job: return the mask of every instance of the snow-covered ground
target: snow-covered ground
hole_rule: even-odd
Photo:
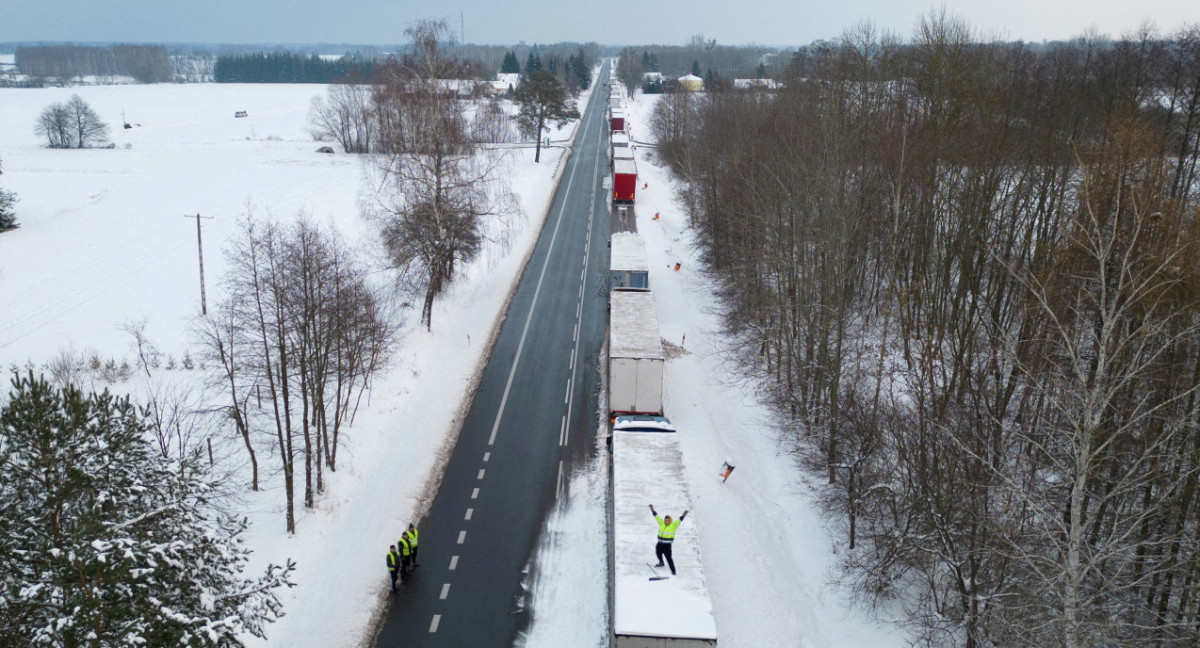
[[[358,160],[352,156],[319,154],[304,125],[309,102],[323,86],[197,84],[24,90],[0,89],[0,187],[17,192],[20,229],[0,235],[0,366],[41,366],[64,349],[132,362],[131,338],[121,326],[145,319],[147,336],[164,352],[180,359],[193,346],[186,329],[199,312],[199,284],[194,214],[214,218],[203,221],[209,304],[219,298],[223,246],[247,208],[288,220],[302,211],[366,246],[370,228],[358,217],[365,176]],[[686,349],[666,366],[666,411],[679,429],[695,508],[684,523],[696,526],[721,646],[893,647],[904,644],[897,630],[871,622],[829,583],[833,544],[786,447],[779,445],[751,386],[740,381],[723,354],[711,292],[697,265],[696,251],[670,177],[649,151],[639,150],[638,228],[645,237],[663,339]],[[540,166],[532,163],[532,150],[513,151],[510,178],[524,209],[512,248],[492,252],[471,267],[436,306],[432,334],[409,326],[391,370],[379,378],[347,437],[336,472],[314,511],[299,511],[297,534],[286,535],[277,478],[239,503],[253,522],[248,539],[259,564],[296,559],[299,586],[283,595],[288,616],[268,629],[269,639],[251,646],[352,647],[362,641],[385,597],[385,548],[432,497],[428,486],[441,466],[466,388],[483,359],[481,351],[545,215],[562,149],[555,148]],[[534,623],[522,643],[528,646],[603,646],[607,640],[605,509],[606,468],[598,459],[570,479],[571,497],[550,515],[529,581]],[[32,132],[39,110],[78,91],[113,128],[113,150],[51,151]],[[639,97],[628,106],[635,137],[642,139],[654,97]],[[726,458],[738,466],[726,484],[716,475]],[[647,524],[647,560],[653,557],[653,525]],[[121,129],[121,111],[132,125]]]

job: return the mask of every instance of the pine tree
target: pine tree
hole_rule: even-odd
[[[520,73],[520,65],[515,53],[510,51],[505,54],[501,68],[501,73]]]
[[[0,232],[2,232],[19,227],[13,209],[15,203],[17,199],[13,192],[6,191],[0,188]],[[0,175],[3,175],[2,161],[0,161]]]
[[[569,98],[564,85],[552,74],[545,70],[539,70],[528,76],[515,93],[515,99],[519,106],[517,121],[519,127],[523,133],[534,136],[537,142],[535,153],[535,162],[540,162],[541,134],[549,130],[551,122],[557,122],[561,128],[567,121],[580,117],[573,100]]]
[[[0,413],[0,645],[93,646],[137,645],[240,646],[243,633],[264,637],[264,626],[283,614],[274,589],[289,585],[294,564],[268,566],[265,575],[253,580],[241,577],[250,552],[240,545],[245,522],[216,512],[212,504],[218,484],[203,468],[198,456],[174,462],[153,451],[145,435],[144,415],[126,398],[117,398],[106,392],[85,394],[72,386],[58,388],[30,373],[27,377],[15,376],[8,402]]]
[[[700,65],[698,61],[693,61],[691,69],[691,74],[694,76],[701,77],[701,70]]]
[[[543,69],[542,60],[535,54],[537,53],[531,51],[527,58],[524,71],[525,76],[530,76],[535,72]]]
[[[590,84],[590,70],[583,50],[581,47],[578,53],[571,62],[572,72],[580,87],[586,90]]]

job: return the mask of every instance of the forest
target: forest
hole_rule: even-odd
[[[791,57],[777,93],[710,92],[663,95],[651,120],[660,155],[683,182],[682,197],[723,306],[723,321],[746,376],[764,383],[784,439],[820,495],[837,535],[842,579],[884,616],[902,619],[918,646],[1196,646],[1200,641],[1200,249],[1196,163],[1200,157],[1200,25],[1166,36],[1147,28],[1114,42],[1094,35],[1046,46],[980,41],[967,25],[943,13],[928,16],[906,41],[861,26],[839,40],[800,49]]]
[[[370,78],[373,65],[372,60],[346,56],[335,59],[326,59],[314,54],[309,55],[287,52],[218,55],[214,67],[214,80],[219,83],[303,83],[326,84],[350,77],[352,72]]]
[[[72,45],[48,45],[44,46],[21,46],[16,49],[15,59],[18,70],[23,74],[37,78],[52,78],[66,80],[87,76],[106,77],[127,76],[145,84],[172,80],[173,67],[165,47],[160,45],[114,45],[110,47],[103,47]]]

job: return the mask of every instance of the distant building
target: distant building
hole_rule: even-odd
[[[677,82],[679,91],[695,92],[703,90],[703,79],[694,75],[689,74],[678,78]]]
[[[509,86],[514,90],[518,88],[521,82],[520,74],[516,73],[498,73],[496,76],[496,83],[503,83],[506,90]]]
[[[777,90],[778,84],[772,79],[762,79],[756,78],[754,79],[734,79],[733,84],[734,88],[740,90]]]

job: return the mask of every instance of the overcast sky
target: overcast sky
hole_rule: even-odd
[[[725,44],[797,45],[839,36],[844,30],[864,21],[904,36],[910,35],[917,20],[943,3],[925,0],[572,0],[3,0],[0,4],[0,42],[45,40],[49,41],[196,42],[219,43],[323,43],[391,44],[403,41],[403,28],[420,18],[447,18],[457,33],[462,14],[466,43],[500,44],[594,41],[604,44],[683,44],[695,33]],[[1118,38],[1150,19],[1167,35],[1184,25],[1200,25],[1200,0],[946,0],[949,12],[963,19],[982,36],[1033,41],[1064,39],[1079,35],[1090,27]]]

